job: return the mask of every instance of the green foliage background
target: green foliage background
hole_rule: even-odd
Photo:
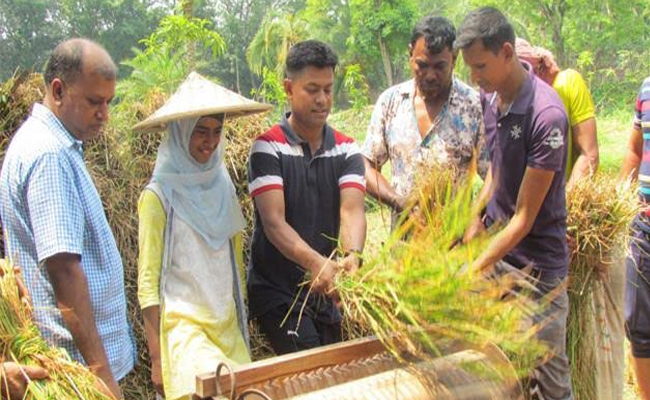
[[[226,86],[248,96],[254,88],[257,97],[280,103],[282,97],[267,89],[282,79],[282,62],[291,43],[308,38],[316,38],[330,43],[341,59],[335,90],[337,107],[343,109],[359,103],[358,88],[343,85],[348,66],[358,65],[368,89],[368,103],[372,102],[387,86],[409,78],[408,45],[413,24],[422,16],[433,13],[446,16],[458,25],[469,10],[479,6],[492,5],[502,9],[512,20],[518,35],[553,51],[562,67],[579,69],[590,84],[600,112],[631,107],[636,92],[643,78],[649,74],[650,8],[647,0],[293,0],[65,0],[55,2],[43,0],[0,0],[0,80],[8,79],[17,69],[41,71],[51,49],[62,39],[73,36],[87,36],[102,43],[119,63],[136,58],[121,65],[120,77],[129,77],[147,44],[139,39],[150,37],[164,16],[183,13],[204,20],[202,28],[212,30],[224,41],[218,52],[199,53],[199,70],[214,77]],[[174,64],[184,62],[183,56],[158,61]],[[161,71],[139,65],[145,74],[154,75]],[[466,70],[459,68],[458,73],[467,80]],[[264,66],[271,82],[265,82]],[[275,71],[276,77],[270,77],[267,71]]]

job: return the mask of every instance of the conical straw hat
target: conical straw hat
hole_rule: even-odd
[[[167,100],[163,106],[145,120],[135,125],[133,129],[137,131],[148,131],[165,129],[168,122],[186,118],[224,113],[226,114],[226,118],[230,118],[257,113],[269,110],[272,106],[248,99],[217,84],[207,79],[195,72],[191,72],[187,79],[183,82],[172,96]]]

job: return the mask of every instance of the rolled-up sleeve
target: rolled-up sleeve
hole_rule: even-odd
[[[156,194],[149,190],[144,190],[139,199],[138,204],[139,227],[138,236],[139,246],[138,269],[138,298],[141,309],[160,304],[160,278],[164,249],[164,235],[166,223],[166,215],[162,203]]]

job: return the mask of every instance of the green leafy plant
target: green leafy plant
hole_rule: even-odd
[[[362,71],[361,65],[357,64],[347,65],[345,72],[344,86],[349,95],[353,110],[360,113],[369,103],[369,89],[366,78]]]
[[[144,50],[133,49],[135,56],[131,59],[121,63],[134,69],[128,78],[119,82],[117,92],[122,102],[131,100],[140,101],[152,90],[159,90],[166,94],[170,94],[187,76],[191,70],[200,67],[200,61],[205,59],[204,56],[213,61],[225,51],[226,46],[224,41],[218,33],[211,29],[207,20],[195,18],[190,18],[180,15],[171,15],[164,18],[156,30],[148,37],[139,42],[144,45]]]

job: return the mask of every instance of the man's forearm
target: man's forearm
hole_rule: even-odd
[[[91,370],[101,378],[109,387],[116,382],[110,368],[104,347],[98,332],[93,313],[87,281],[81,266],[79,256],[75,255],[56,255],[46,261],[49,276],[56,297],[57,305],[78,349]]]
[[[528,167],[525,172],[519,190],[515,212],[510,220],[501,232],[499,232],[483,253],[474,263],[474,267],[481,269],[488,267],[500,260],[506,255],[526,237],[532,228],[545,198],[552,183],[553,178],[556,172],[547,170],[535,169]]]
[[[619,177],[619,179],[631,179],[636,180],[638,177],[638,171],[640,164],[641,158],[635,151],[628,149],[624,158]]]
[[[573,142],[573,147],[579,154],[574,165],[569,179],[566,186],[569,191],[576,182],[595,173],[599,165],[599,151],[597,137],[597,128],[596,119],[592,117],[574,125],[572,128],[573,132],[572,138]]]
[[[364,247],[367,229],[367,223],[363,207],[348,211],[342,211],[341,216],[340,243],[343,251],[362,251]]]
[[[594,157],[590,157],[585,154],[580,154],[576,160],[568,182],[567,183],[567,189],[573,188],[573,185],[581,179],[593,175],[597,170],[599,163],[598,156]]]
[[[619,179],[632,179],[636,180],[638,178],[639,168],[641,162],[643,150],[643,133],[640,127],[635,126],[632,130],[628,144],[627,149],[620,172]]]
[[[474,267],[480,270],[494,264],[500,260],[505,256],[526,237],[530,229],[520,218],[513,217],[503,230],[497,234],[486,250],[484,251],[474,263]]]
[[[272,223],[268,222],[264,224],[264,232],[269,240],[285,257],[312,272],[316,272],[317,270],[326,259],[307,244],[291,226],[283,220]]]
[[[400,199],[394,189],[381,173],[381,172],[374,168],[373,164],[366,159],[365,162],[366,171],[365,175],[366,183],[366,192],[381,203],[390,207],[398,209],[400,208]]]

